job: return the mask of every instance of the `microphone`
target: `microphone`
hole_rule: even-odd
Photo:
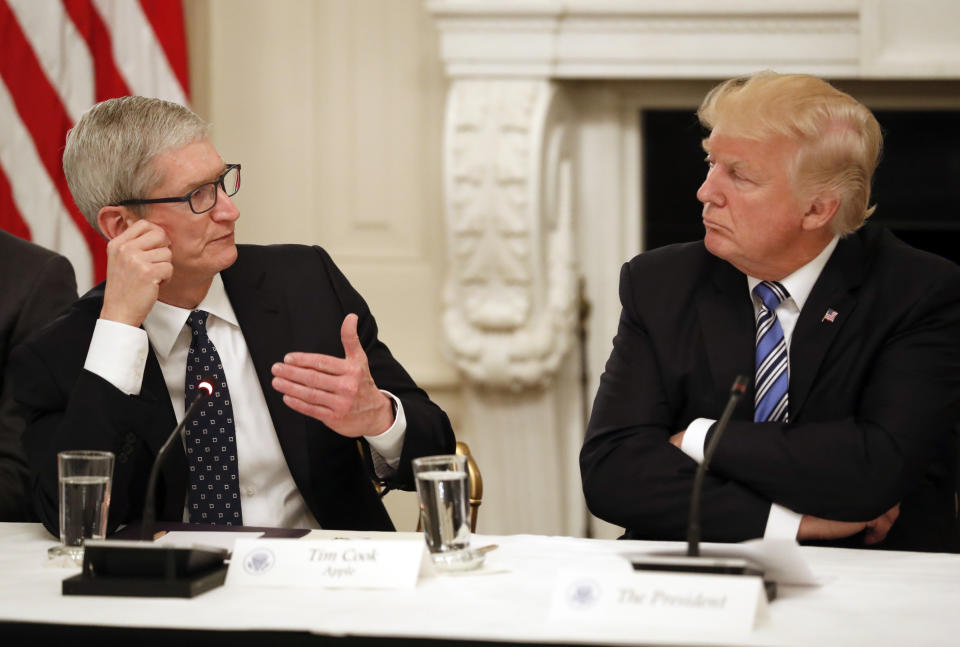
[[[645,570],[736,575],[754,575],[763,577],[765,571],[754,562],[738,557],[700,556],[701,523],[701,503],[704,478],[714,453],[740,398],[745,393],[748,380],[742,375],[737,375],[731,387],[729,398],[704,453],[704,458],[697,468],[692,488],[687,533],[687,551],[683,554],[670,552],[628,555],[634,570]],[[768,600],[772,600],[776,595],[776,581],[763,581]]]
[[[212,380],[205,378],[197,385],[197,395],[186,410],[182,419],[175,427],[159,450],[152,467],[148,481],[144,503],[140,539],[148,541],[153,539],[152,529],[155,522],[155,491],[161,465],[166,457],[175,439],[180,437],[187,423],[191,418],[200,404],[213,394]]]
[[[701,529],[700,525],[701,517],[700,508],[704,477],[724,431],[741,396],[746,392],[747,378],[742,375],[737,375],[734,379],[727,404],[717,424],[712,437],[705,450],[703,460],[699,465],[695,475],[691,497],[687,536],[687,555],[691,557],[699,556],[699,544],[701,536]]]
[[[93,595],[155,597],[192,597],[223,584],[228,569],[224,562],[230,553],[225,549],[196,545],[190,547],[159,545],[152,543],[155,520],[155,492],[161,464],[200,404],[213,394],[213,381],[206,377],[198,384],[198,393],[187,408],[181,421],[175,427],[159,450],[153,464],[148,481],[139,540],[130,541],[111,539],[85,541],[82,573],[62,580],[63,595]]]

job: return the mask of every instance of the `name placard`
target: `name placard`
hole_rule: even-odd
[[[641,572],[599,574],[586,572],[564,571],[558,575],[551,610],[551,617],[559,622],[628,624],[647,627],[651,626],[693,629],[698,632],[727,632],[741,634],[750,632],[767,605],[762,579],[757,576]]]
[[[423,539],[414,540],[352,540],[238,539],[234,546],[226,582],[227,587],[278,587],[411,589],[415,587],[425,548]]]

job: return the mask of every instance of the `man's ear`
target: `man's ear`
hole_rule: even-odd
[[[109,241],[121,234],[135,221],[135,217],[127,207],[115,206],[103,206],[97,214],[97,223],[101,232]]]
[[[838,210],[841,202],[840,193],[834,190],[825,190],[813,196],[804,215],[802,223],[802,229],[809,231],[827,228]]]

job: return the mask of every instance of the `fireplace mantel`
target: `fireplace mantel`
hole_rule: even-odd
[[[587,526],[576,458],[590,406],[618,321],[617,279],[620,263],[642,250],[641,144],[640,111],[652,107],[693,108],[716,81],[765,69],[808,73],[835,80],[948,82],[947,102],[960,103],[955,91],[960,74],[960,2],[941,0],[427,0],[438,27],[441,55],[450,84],[445,115],[443,179],[448,266],[443,321],[448,353],[465,384],[463,432],[484,470],[486,491],[481,530],[488,533],[582,534]]]
[[[804,72],[831,78],[955,78],[960,75],[960,7],[948,0],[432,0],[426,5],[436,18],[441,40],[441,54],[450,78],[485,76],[566,79],[647,79],[726,78],[766,68],[784,72]]]

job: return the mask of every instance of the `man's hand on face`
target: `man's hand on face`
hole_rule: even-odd
[[[864,544],[872,545],[880,542],[884,539],[899,515],[899,503],[888,511],[876,519],[866,522],[845,522],[828,520],[808,515],[802,517],[797,536],[798,540],[808,539],[813,540],[822,540],[839,539],[851,536],[866,529]]]
[[[107,276],[103,306],[99,318],[139,327],[157,300],[160,285],[171,278],[173,274],[172,254],[169,240],[164,230],[157,225],[142,219],[136,221],[124,231],[109,241],[107,248]]]
[[[350,314],[344,319],[341,329],[341,338],[345,352],[344,359],[322,354],[295,352],[286,354],[283,363],[274,363],[272,386],[283,395],[284,403],[296,411],[319,420],[336,432],[347,437],[371,436],[385,432],[395,422],[392,405],[388,397],[378,389],[370,373],[366,355],[357,335],[358,315]]]

